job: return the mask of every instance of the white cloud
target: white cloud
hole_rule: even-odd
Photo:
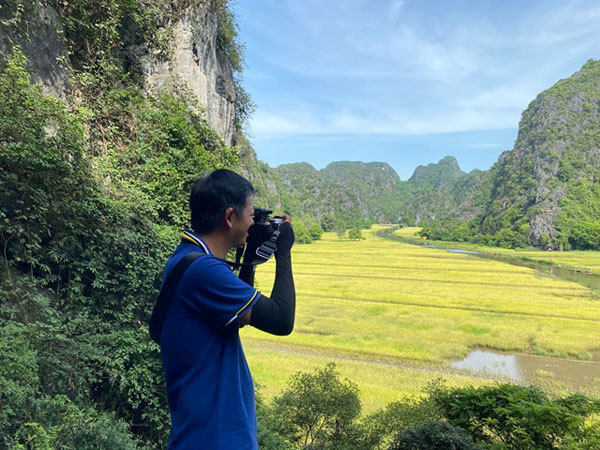
[[[287,135],[358,133],[387,134],[426,134],[474,130],[516,128],[522,111],[540,92],[571,73],[574,61],[586,62],[579,55],[594,49],[599,53],[598,7],[585,2],[455,2],[323,2],[283,1],[284,20],[255,21],[254,28],[263,40],[262,51],[254,50],[267,65],[247,75],[248,80],[267,79],[270,70],[277,88],[252,93],[259,107],[252,121],[253,132],[257,135]]]
[[[459,98],[458,104],[463,108],[482,109],[490,111],[505,109],[510,109],[520,111],[524,110],[527,106],[536,96],[539,92],[539,87],[520,86],[517,80],[511,80],[513,83],[509,85],[502,85],[476,93],[472,96]]]
[[[399,113],[376,117],[368,117],[358,116],[348,112],[328,115],[311,115],[305,112],[289,112],[276,115],[264,112],[257,113],[252,120],[252,129],[255,134],[265,137],[300,135],[372,134],[399,135],[414,135],[444,133],[472,130],[484,130],[514,128],[519,119],[519,113],[507,111],[491,115],[485,114],[475,108],[470,110],[447,110],[434,115],[413,116],[407,113]]]

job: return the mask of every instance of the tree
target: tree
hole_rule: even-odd
[[[328,232],[329,231],[334,231],[335,225],[335,221],[334,217],[330,214],[326,213],[322,215],[321,220],[321,227],[324,231]]]
[[[363,237],[360,229],[356,227],[349,229],[348,232],[348,238],[352,240],[360,240],[365,238]]]
[[[323,368],[318,368],[312,373],[297,373],[291,378],[288,390],[274,400],[274,406],[275,416],[281,419],[280,431],[291,443],[303,446],[317,446],[324,443],[343,439],[354,434],[353,423],[360,413],[361,409],[357,386],[349,380],[340,380],[335,363],[329,363]]]
[[[585,249],[600,250],[600,221],[584,221],[575,224],[571,232],[569,239],[569,241],[574,248],[579,249]]]
[[[293,225],[295,236],[295,241],[300,244],[308,244],[312,243],[313,239],[304,221],[300,219],[293,220]]]

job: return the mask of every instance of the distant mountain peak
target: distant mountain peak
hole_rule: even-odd
[[[467,174],[461,170],[456,159],[452,156],[446,156],[437,162],[439,163],[431,163],[426,166],[421,165],[417,167],[408,181],[414,184],[426,184],[437,187],[444,186],[453,183]]]

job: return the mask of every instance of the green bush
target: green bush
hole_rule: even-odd
[[[466,430],[479,442],[511,448],[561,448],[565,442],[585,443],[589,432],[585,418],[600,411],[600,404],[578,395],[561,399],[551,400],[536,387],[527,387],[508,384],[476,388],[471,387],[452,389],[440,389],[433,394],[433,400],[439,407],[450,424]]]
[[[132,435],[127,424],[110,413],[98,412],[92,409],[82,409],[73,404],[66,396],[44,397],[32,401],[30,405],[30,420],[24,423],[11,435],[6,437],[6,443],[8,447],[18,449],[38,449],[75,448],[85,450],[105,449],[110,450],[116,449],[131,450],[140,448],[138,442]]]
[[[306,226],[305,222],[301,219],[294,219],[293,222],[294,231],[295,237],[295,241],[300,244],[309,244],[313,242],[313,239]]]
[[[355,227],[353,228],[349,229],[347,235],[350,240],[360,240],[364,239],[364,238],[360,229]]]
[[[600,250],[600,221],[583,221],[575,224],[570,234],[569,241],[573,248],[578,249]]]
[[[391,450],[483,450],[481,447],[474,443],[473,438],[464,430],[439,420],[435,420],[416,425],[398,434],[394,439],[389,448]]]
[[[280,421],[278,432],[294,445],[316,448],[329,442],[335,442],[339,444],[350,441],[355,434],[354,421],[359,416],[361,408],[357,386],[349,380],[340,380],[335,364],[330,363],[323,368],[317,369],[312,373],[298,373],[292,376],[287,390],[281,395],[274,399],[273,413]]]
[[[441,418],[439,408],[431,400],[427,394],[424,398],[416,399],[409,398],[404,400],[390,403],[383,409],[369,415],[362,421],[363,439],[370,444],[370,448],[374,448],[383,444],[391,442],[393,438],[409,428],[414,427],[433,420]],[[429,385],[424,392],[427,393],[431,388]]]
[[[59,448],[67,438],[47,414],[31,415],[32,403],[63,394],[82,412],[83,422],[94,411],[113,411],[116,421],[124,420],[132,424],[131,432],[153,446],[165,446],[169,423],[159,351],[150,341],[145,324],[156,297],[165,260],[176,244],[187,215],[183,213],[190,184],[203,172],[219,166],[230,166],[237,160],[234,149],[225,149],[217,135],[181,102],[169,96],[143,97],[137,89],[115,87],[93,103],[88,98],[87,109],[70,112],[63,102],[41,94],[39,87],[30,84],[24,56],[18,51],[8,59],[0,77],[0,203],[0,241],[2,252],[0,327],[15,334],[6,340],[6,367],[21,367],[21,373],[38,373],[27,386],[20,382],[17,373],[0,377],[4,393],[0,428],[5,436],[22,443],[29,440]],[[99,413],[93,416],[103,423],[107,420]]]

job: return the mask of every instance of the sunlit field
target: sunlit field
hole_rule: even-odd
[[[538,275],[534,270],[493,261],[482,260],[466,255],[428,249],[378,237],[374,233],[386,226],[380,225],[363,232],[364,240],[357,241],[341,240],[334,233],[325,233],[322,240],[309,245],[296,245],[293,249],[293,264],[297,295],[296,325],[293,334],[287,337],[275,337],[248,327],[241,331],[246,354],[256,382],[262,386],[263,395],[268,398],[278,394],[292,374],[336,361],[342,375],[359,385],[365,410],[372,410],[407,395],[417,395],[429,380],[442,376],[450,385],[477,384],[492,381],[450,369],[449,362],[466,356],[472,348],[482,348],[587,360],[600,348],[600,296],[578,284]],[[274,263],[270,262],[257,269],[258,288],[268,296],[273,285]],[[600,389],[600,370],[597,382]]]
[[[491,253],[530,259],[549,263],[558,264],[576,269],[587,271],[592,271],[595,273],[600,273],[600,251],[589,250],[585,251],[580,250],[564,252],[556,251],[546,251],[531,249],[506,249],[495,247],[490,247],[467,243],[447,243],[443,241],[439,241],[439,245],[443,246],[447,244],[456,247],[478,250]],[[394,231],[396,235],[407,238],[415,238],[415,233],[421,228],[415,227],[407,227]]]

